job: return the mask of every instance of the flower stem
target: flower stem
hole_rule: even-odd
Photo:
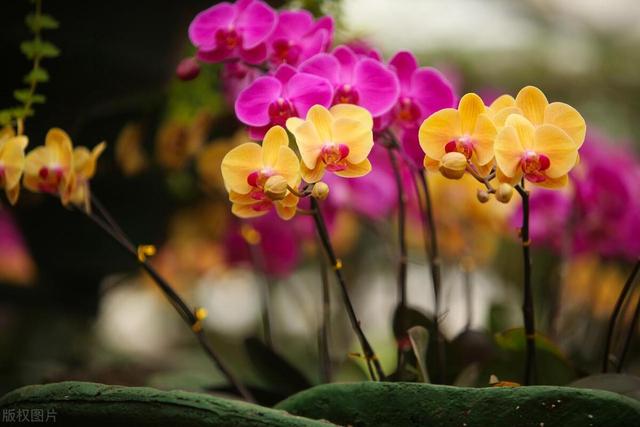
[[[638,321],[640,317],[640,295],[636,302],[636,306],[634,312],[627,334],[622,351],[620,355],[618,364],[616,370],[617,373],[621,373],[625,360],[626,356],[628,352],[633,338],[636,332]]]
[[[323,383],[329,383],[332,377],[331,366],[331,359],[329,349],[329,339],[330,333],[329,329],[330,325],[330,318],[331,314],[330,309],[330,291],[329,284],[328,269],[325,261],[323,259],[320,263],[320,269],[322,285],[322,310],[321,327],[318,338],[320,361],[320,377]],[[318,247],[322,244],[319,242]]]
[[[262,278],[260,286],[261,308],[261,315],[263,331],[263,337],[265,344],[269,349],[273,349],[273,344],[271,324],[270,303],[271,290],[273,287],[272,281],[267,272],[266,267],[266,262],[262,248],[259,244],[259,242],[251,242],[247,240],[247,244],[252,263]]]
[[[524,298],[522,307],[525,331],[526,345],[526,352],[524,378],[523,381],[524,385],[530,385],[533,381],[535,370],[535,354],[536,350],[535,345],[535,328],[534,307],[531,280],[531,261],[530,250],[529,223],[530,203],[529,193],[524,187],[524,179],[520,185],[516,185],[515,187],[522,199],[522,227],[520,233],[523,251],[524,271]]]
[[[385,375],[379,360],[361,328],[360,322],[357,317],[349,296],[345,280],[342,273],[342,267],[341,262],[337,257],[331,243],[326,225],[317,200],[313,197],[310,198],[313,216],[317,231],[326,254],[330,262],[334,269],[335,276],[340,286],[341,294],[350,321],[353,329],[360,343],[372,379],[385,380]]]
[[[602,373],[606,373],[608,370],[609,358],[613,337],[613,333],[619,317],[624,301],[630,293],[634,281],[640,270],[640,257],[634,266],[632,271],[625,283],[617,300],[610,318],[607,332],[606,341],[602,365]],[[633,324],[629,335],[632,335],[635,328]],[[621,358],[625,356],[626,350],[623,350]],[[619,367],[622,363],[622,359],[621,359]]]
[[[441,259],[439,255],[439,248],[438,239],[430,191],[425,170],[420,168],[416,173],[418,176],[413,179],[418,182],[422,190],[424,198],[424,209],[419,202],[421,214],[424,218],[423,222],[425,235],[425,245],[428,238],[429,244],[426,249],[426,253],[429,259],[429,265],[431,270],[434,298],[434,335],[435,333],[434,347],[436,358],[437,373],[434,377],[434,381],[441,384],[445,382],[445,375],[446,365],[444,340],[439,328],[440,314],[441,267]],[[420,191],[417,184],[415,185],[418,198],[420,201]]]
[[[407,317],[407,260],[406,223],[406,199],[403,186],[401,173],[397,158],[393,147],[387,146],[390,161],[394,175],[396,185],[398,202],[398,244],[399,254],[397,272],[397,299],[398,297],[397,311],[399,314],[400,331],[401,329],[403,336],[400,342],[404,342],[404,335],[410,326]],[[402,357],[405,350],[398,344],[397,373],[398,377],[402,378],[406,357]]]
[[[104,219],[93,212],[82,209],[78,209],[133,256],[158,286],[194,334],[203,350],[229,382],[246,401],[256,402],[248,389],[237,379],[210,344],[201,325],[201,321],[165,279],[147,262],[139,258],[135,245],[131,242],[101,203],[93,203],[98,208]],[[94,201],[98,199],[91,197]]]

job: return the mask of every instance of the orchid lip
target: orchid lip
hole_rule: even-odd
[[[444,147],[446,153],[455,152],[459,152],[463,154],[468,159],[472,158],[473,150],[473,145],[470,138],[467,136],[463,136],[453,140],[449,141]]]
[[[358,92],[355,87],[350,84],[343,84],[337,88],[334,97],[334,104],[358,104],[359,98],[360,98]]]

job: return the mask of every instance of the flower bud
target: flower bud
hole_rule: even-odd
[[[487,191],[478,189],[480,190],[477,191],[477,198],[480,203],[485,203],[489,201],[490,199],[490,195]]]
[[[466,170],[467,164],[467,159],[462,153],[456,152],[449,152],[444,155],[441,160],[440,164],[439,169],[442,175],[450,179],[460,179],[464,174]]]
[[[513,188],[510,184],[506,183],[501,183],[496,191],[495,196],[498,201],[503,203],[507,203],[511,200],[513,193]]]
[[[183,59],[179,64],[176,69],[176,74],[178,78],[184,81],[194,80],[199,74],[200,70],[200,66],[197,60],[193,57],[189,57]]]
[[[286,195],[288,190],[287,187],[287,182],[283,176],[279,175],[274,175],[267,179],[264,185],[264,192],[267,197],[272,200],[279,200],[283,199]]]
[[[319,200],[323,200],[327,198],[329,193],[329,186],[324,182],[321,181],[316,183],[312,189],[312,193],[311,193],[313,197]]]

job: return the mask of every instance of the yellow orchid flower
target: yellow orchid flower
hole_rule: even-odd
[[[518,181],[523,177],[530,182],[543,187],[552,188],[558,188],[566,185],[568,172],[575,166],[578,155],[578,149],[574,140],[564,131],[556,126],[548,124],[542,124],[535,126],[522,115],[512,114],[506,120],[505,125],[497,135],[494,146],[496,162],[499,172],[499,178],[503,181],[514,183]]]
[[[579,149],[584,141],[586,132],[586,124],[584,119],[577,110],[565,103],[559,102],[549,103],[546,97],[542,91],[536,87],[532,86],[527,86],[520,90],[515,99],[508,95],[504,95],[495,100],[490,107],[493,113],[494,124],[499,127],[503,126],[507,118],[512,114],[520,114],[527,118],[535,127],[543,124],[554,125],[558,127],[568,134]]]
[[[361,177],[371,172],[371,164],[367,158],[374,144],[372,131],[373,123],[371,114],[364,108],[349,104],[339,104],[334,106],[329,110],[319,105],[313,106],[308,112],[305,120],[298,118],[291,118],[287,120],[286,125],[296,138],[296,142],[302,159],[301,170],[302,178],[309,183],[314,183],[320,181],[326,171],[332,172],[339,176],[347,178]]]
[[[75,174],[73,168],[73,152],[71,140],[66,132],[58,128],[53,128],[46,134],[45,145],[37,147],[27,154],[26,159],[24,177],[24,186],[32,192],[41,192],[60,195],[64,205],[68,202],[70,195],[69,189],[74,186]]]
[[[90,208],[90,194],[89,181],[95,174],[98,159],[106,147],[106,143],[102,142],[90,150],[85,147],[76,147],[73,152],[73,170],[75,174],[74,184],[70,189],[70,195],[69,200],[74,204],[83,206],[88,211]]]
[[[20,189],[20,179],[23,173],[25,165],[25,149],[28,144],[27,136],[21,135],[16,137],[11,127],[5,127],[0,132],[0,188],[4,188],[7,198],[12,205],[15,204],[18,198]]]
[[[252,142],[242,144],[229,151],[222,160],[221,170],[226,189],[229,193],[229,198],[232,203],[232,213],[243,218],[257,217],[265,214],[274,206],[279,216],[284,219],[290,219],[295,215],[298,197],[289,191],[286,187],[297,188],[300,183],[300,167],[298,158],[292,149],[288,147],[289,140],[286,131],[281,126],[274,126],[266,133],[262,146]]]
[[[443,157],[449,153],[461,153],[477,167],[481,168],[489,164],[493,159],[493,145],[497,130],[491,119],[491,111],[487,109],[479,96],[473,93],[468,93],[461,98],[457,109],[448,108],[435,112],[422,123],[419,130],[419,142],[425,154],[424,164],[427,169],[432,170],[438,167]]]

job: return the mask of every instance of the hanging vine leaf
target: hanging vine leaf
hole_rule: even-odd
[[[47,71],[41,68],[35,68],[30,71],[23,79],[24,82],[30,84],[34,82],[38,83],[47,82],[49,79],[49,75]]]
[[[32,32],[36,32],[42,30],[58,29],[59,23],[56,19],[49,15],[45,14],[39,14],[41,15],[34,14],[30,14],[26,16],[25,21],[26,25],[30,28]]]

